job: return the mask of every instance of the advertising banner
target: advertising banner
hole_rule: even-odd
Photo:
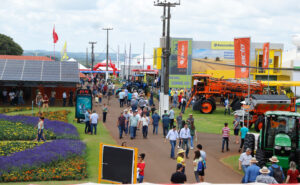
[[[269,43],[264,43],[263,48],[263,62],[262,67],[264,68],[268,68],[269,66]]]
[[[187,68],[188,58],[188,41],[178,41],[178,52],[177,59],[178,65],[177,63],[178,68]]]
[[[85,115],[84,115],[87,110],[92,110],[92,95],[91,90],[83,89],[78,89],[76,95],[76,100],[75,117],[78,119],[84,119],[85,117]]]
[[[211,44],[211,49],[218,50],[234,50],[234,42],[230,41],[212,41]]]
[[[157,48],[154,48],[153,51],[153,68],[156,69],[157,69]]]
[[[162,67],[162,48],[157,48],[157,53],[156,51],[157,57],[157,65],[156,69],[160,70]]]
[[[250,52],[250,38],[236,38],[238,39],[234,39],[234,47],[235,61],[235,65],[237,65],[235,68],[235,77],[238,78],[248,78],[249,76],[249,68],[245,68],[249,66]],[[236,67],[238,66],[246,66],[244,67]]]
[[[169,78],[169,84],[170,88],[191,88],[192,84],[191,83],[191,77],[193,76],[189,75],[170,75]]]

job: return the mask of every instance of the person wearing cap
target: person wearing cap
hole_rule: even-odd
[[[277,164],[279,161],[276,156],[271,156],[273,157],[269,158],[269,160],[272,164],[269,168],[270,172],[269,175],[275,178],[278,183],[283,183],[285,178],[282,167]],[[276,171],[281,171],[281,175],[275,175],[278,173],[273,173]]]
[[[180,148],[177,153],[177,160],[176,158],[177,164],[182,164],[183,166],[182,174],[183,173],[185,173],[185,155],[184,157],[185,150],[184,150]]]
[[[153,134],[157,134],[156,135],[158,134],[158,130],[159,122],[161,118],[160,117],[157,113],[157,111],[154,111],[154,114],[152,116],[153,132]]]
[[[174,184],[184,184],[187,180],[186,176],[183,172],[184,166],[181,164],[177,164],[176,168],[176,172],[172,174],[171,179],[171,183]]]
[[[244,178],[244,183],[248,183],[255,182],[257,177],[260,173],[259,170],[261,169],[257,166],[258,160],[257,162],[256,158],[253,157],[250,161],[251,165],[246,169],[246,172]]]
[[[278,182],[273,178],[275,177],[269,176],[270,170],[266,167],[264,165],[264,167],[259,170],[259,171],[261,174],[262,175],[258,175],[256,178],[255,182],[261,183],[272,184],[278,184]]]
[[[239,162],[239,170],[243,169],[244,174],[246,173],[246,169],[250,166],[250,162],[252,158],[251,154],[252,150],[249,148],[247,148],[246,151],[247,152],[245,152],[240,155]]]
[[[133,111],[133,117],[132,115],[129,119],[130,133],[131,140],[132,138],[133,140],[136,136],[136,132],[138,123],[140,118],[137,114],[137,111]]]
[[[166,137],[165,141],[166,143],[166,139],[169,139],[171,145],[171,149],[170,158],[175,159],[175,148],[177,139],[179,138],[178,133],[176,129],[176,128],[175,124],[171,130],[170,129]]]

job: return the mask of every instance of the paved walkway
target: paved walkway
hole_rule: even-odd
[[[109,111],[107,117],[107,122],[105,125],[114,139],[120,144],[125,141],[127,142],[127,146],[133,147],[137,147],[140,153],[145,153],[146,155],[145,159],[146,165],[144,182],[157,183],[170,183],[170,178],[172,173],[175,172],[176,164],[176,160],[170,159],[170,146],[169,142],[165,143],[162,133],[162,127],[160,126],[158,135],[152,135],[152,125],[149,126],[149,130],[148,139],[143,139],[141,129],[137,133],[137,138],[131,141],[129,135],[120,140],[118,136],[117,119],[121,111],[125,109],[125,107],[120,109],[118,100],[113,97],[110,101]],[[207,168],[205,172],[205,182],[216,183],[241,183],[242,176],[221,163],[219,159],[230,155],[237,154],[238,148],[237,144],[232,144],[233,138],[231,140],[231,152],[221,153],[221,135],[198,133],[198,143],[201,143],[207,154]],[[192,163],[194,150],[191,150],[186,166],[187,182],[190,183],[195,183],[195,180]],[[102,120],[102,111],[101,106],[98,105],[96,109]],[[108,102],[105,98],[104,103]]]

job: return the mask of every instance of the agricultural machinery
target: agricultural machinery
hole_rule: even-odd
[[[258,137],[255,138],[256,134],[247,134],[245,138],[244,150],[251,147],[252,151],[256,150],[256,157],[259,162],[259,166],[270,165],[269,160],[267,160],[273,156],[277,156],[279,161],[278,165],[280,165],[285,170],[289,168],[289,162],[294,160],[299,168],[300,162],[300,140],[299,136],[300,130],[299,126],[300,124],[300,114],[298,113],[286,111],[267,111],[264,115],[263,123]]]
[[[226,80],[214,78],[209,75],[199,74],[193,76],[193,82],[196,78],[198,81],[192,90],[193,94],[188,102],[187,107],[195,96],[197,100],[193,105],[193,110],[198,110],[202,113],[207,114],[213,113],[216,108],[216,103],[215,98],[223,96],[224,97],[243,97],[247,96],[248,92],[248,84],[246,81],[236,80]],[[251,82],[250,87],[250,94],[262,94],[264,86],[258,82]]]

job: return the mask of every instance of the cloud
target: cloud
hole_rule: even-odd
[[[59,37],[58,49],[62,48],[64,41],[68,41],[68,51],[85,51],[89,41],[97,41],[96,50],[103,51],[106,46],[106,32],[101,29],[109,25],[115,29],[110,32],[110,46],[116,50],[118,44],[122,51],[125,44],[127,45],[127,51],[130,42],[134,53],[141,53],[145,41],[147,53],[152,53],[152,48],[158,46],[162,30],[162,24],[160,18],[162,14],[162,7],[157,7],[153,6],[153,0],[42,0],[2,0],[0,10],[0,32],[8,35],[12,37],[25,49],[41,49],[52,50],[53,46],[52,39],[52,31],[54,23]],[[284,43],[286,48],[292,47],[290,40],[292,35],[300,32],[300,18],[300,11],[300,3],[296,0],[278,0],[266,1],[254,0],[250,1],[244,0],[228,0],[224,1],[216,0],[181,0],[181,5],[171,9],[171,36],[176,37],[187,37],[196,40],[233,40],[234,37],[243,36],[251,36],[252,41],[259,42],[263,42],[267,41],[271,42]]]

